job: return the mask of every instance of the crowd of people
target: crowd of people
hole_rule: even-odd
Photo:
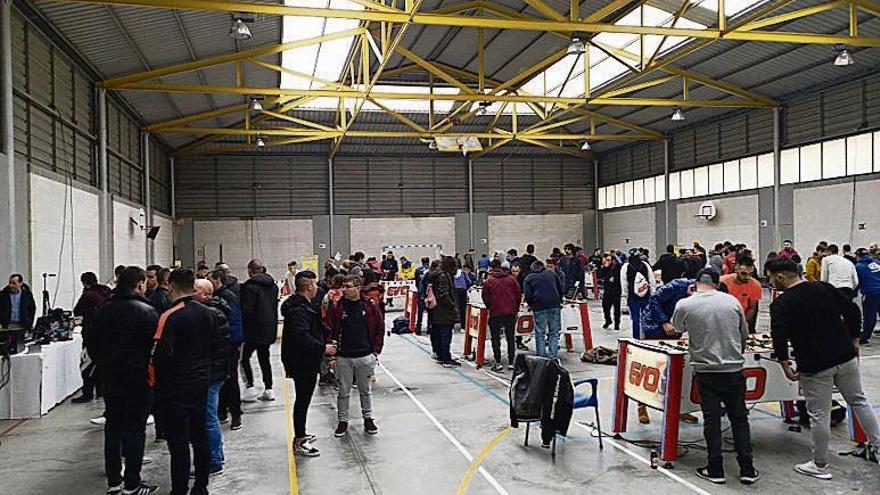
[[[832,388],[838,387],[867,434],[875,456],[879,454],[880,431],[859,379],[859,347],[870,342],[880,305],[880,252],[876,246],[858,249],[821,242],[804,265],[790,241],[769,256],[759,274],[752,251],[745,244],[719,243],[707,252],[699,243],[678,250],[671,244],[654,264],[647,249],[595,251],[589,257],[571,243],[540,260],[531,244],[520,257],[514,248],[505,254],[423,257],[418,266],[387,251],[381,258],[368,258],[360,251],[343,260],[327,260],[322,278],[292,261],[279,284],[258,259],[247,263],[247,281],[239,282],[225,263],[199,264],[196,271],[181,268],[118,266],[112,284],[101,285],[93,272],[82,273],[83,292],[73,311],[81,317],[85,350],[82,394],[72,402],[85,404],[103,395],[105,412],[91,422],[103,425],[107,494],[148,495],[158,487],[141,479],[147,425],[154,422],[157,441],[166,441],[171,458],[171,494],[206,493],[209,477],[224,470],[223,423],[233,431],[242,428],[242,402],[275,401],[270,351],[278,336],[279,310],[283,320],[281,354],[285,374],[295,385],[293,453],[312,458],[320,455],[307,428],[307,413],[318,383],[336,385],[338,438],[349,434],[351,388],[358,389],[364,432],[380,433],[373,412],[372,385],[384,343],[387,300],[381,280],[412,279],[419,295],[415,332],[429,334],[435,361],[446,367],[461,366],[449,350],[456,324],[464,330],[469,288],[478,284],[488,315],[495,372],[505,371],[501,341],[506,342],[506,369],[512,370],[516,351],[529,349],[516,335],[516,318],[523,303],[533,311],[535,354],[557,359],[562,301],[585,296],[587,274],[594,273],[602,293],[604,329],[620,330],[622,301],[626,302],[634,339],[665,339],[687,334],[695,382],[700,394],[709,463],[696,474],[714,483],[724,483],[720,418],[724,411],[730,418],[742,483],[755,483],[761,475],[754,467],[742,371],[747,338],[757,330],[757,317],[766,282],[778,295],[770,306],[770,335],[785,376],[800,383],[813,426],[813,459],[794,467],[799,473],[829,480],[828,447]],[[0,293],[0,325],[7,329],[32,327],[36,312],[32,292],[17,273]],[[251,363],[256,353],[263,386],[258,391]],[[650,423],[646,406],[638,405],[639,421]],[[682,421],[698,422],[694,415],[682,414]]]

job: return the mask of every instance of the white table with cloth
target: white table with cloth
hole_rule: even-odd
[[[10,356],[10,375],[8,384],[0,391],[0,419],[12,419],[39,418],[83,386],[80,370],[80,364],[82,349],[82,337],[78,333],[73,335],[71,340],[54,342],[47,345],[30,345],[26,352]]]

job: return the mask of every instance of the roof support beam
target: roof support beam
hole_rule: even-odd
[[[523,0],[523,2],[530,6],[540,13],[545,17],[549,19],[564,21],[566,17],[548,5],[542,0]]]

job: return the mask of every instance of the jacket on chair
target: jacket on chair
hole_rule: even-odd
[[[511,383],[510,393],[510,418],[512,427],[518,427],[519,421],[541,421],[542,439],[548,444],[556,433],[566,437],[573,411],[574,391],[569,372],[556,360],[538,356],[521,354],[516,357],[514,368],[514,377]]]

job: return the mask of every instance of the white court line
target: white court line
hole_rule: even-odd
[[[711,493],[682,478],[671,471],[662,467],[658,467],[657,471],[688,488],[694,492],[701,495],[711,495]],[[650,466],[651,463],[649,459],[627,448],[611,438],[606,436],[604,441],[610,444],[617,449],[629,455],[644,464]],[[510,382],[485,370],[481,369],[484,374],[504,385],[510,387]],[[586,426],[576,421],[572,423],[592,435],[592,430]],[[476,364],[466,360],[463,361],[476,370]]]
[[[407,387],[400,382],[381,362],[379,366],[414,403],[421,411],[449,441],[450,441],[469,463],[473,462],[474,458],[454,435],[440,423],[434,415],[425,407],[423,403],[416,398]],[[477,470],[487,482],[494,487],[497,492],[502,495],[510,495],[499,482],[485,469],[481,466]]]

